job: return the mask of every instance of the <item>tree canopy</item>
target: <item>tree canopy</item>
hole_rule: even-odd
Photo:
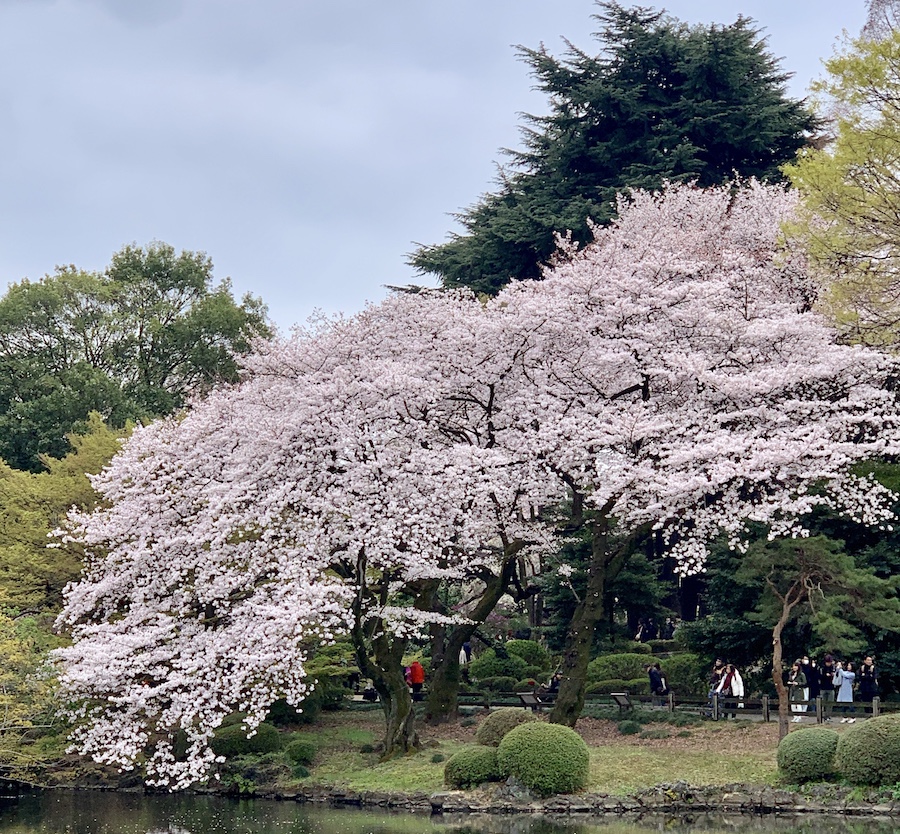
[[[615,195],[629,188],[658,189],[664,181],[719,185],[737,176],[781,180],[779,166],[792,159],[818,124],[804,104],[786,95],[786,78],[751,20],[741,17],[729,25],[690,26],[660,12],[608,2],[600,4],[599,54],[591,55],[570,44],[562,59],[551,55],[545,47],[519,50],[536,80],[536,88],[547,95],[549,114],[524,116],[523,149],[508,152],[512,164],[500,173],[498,188],[455,217],[465,229],[443,244],[419,246],[409,261],[421,272],[436,274],[445,287],[466,287],[493,295],[511,279],[535,279],[556,250],[555,234],[569,232],[581,245],[591,239],[590,222],[607,223],[615,214]]]
[[[248,352],[253,336],[268,335],[264,305],[248,295],[238,305],[233,298],[228,280],[214,284],[210,259],[205,254],[185,251],[179,254],[165,243],[153,243],[144,248],[131,245],[116,253],[104,273],[85,272],[68,265],[35,283],[27,280],[12,285],[0,301],[0,458],[20,469],[40,470],[42,454],[61,459],[70,449],[67,435],[85,430],[89,413],[96,410],[110,426],[121,427],[130,419],[144,420],[167,414],[216,382],[237,379],[236,355]]]
[[[778,253],[778,230],[796,203],[783,189],[755,184],[741,190],[670,186],[661,196],[640,192],[619,203],[619,218],[581,252],[571,253],[546,281],[515,284],[486,305],[466,293],[401,294],[347,321],[260,347],[240,385],[217,390],[182,417],[139,428],[96,483],[104,502],[92,513],[73,513],[70,534],[89,553],[87,574],[68,593],[62,621],[73,626],[74,645],[61,651],[64,695],[74,703],[92,698],[87,720],[75,732],[82,751],[127,767],[145,754],[153,778],[181,785],[201,776],[212,759],[208,737],[229,711],[241,708],[252,727],[278,696],[300,701],[308,689],[304,668],[311,644],[348,632],[364,672],[380,679],[387,725],[386,750],[409,742],[409,693],[398,671],[404,642],[446,616],[432,610],[432,582],[465,582],[483,570],[497,576],[510,553],[540,555],[557,549],[556,517],[544,509],[571,503],[568,521],[583,519],[593,538],[585,606],[576,611],[564,654],[577,673],[586,632],[588,649],[611,558],[607,532],[614,523],[624,539],[656,527],[683,574],[702,569],[709,541],[723,533],[740,548],[747,518],[767,525],[771,535],[801,535],[803,515],[823,505],[876,525],[891,517],[892,493],[875,481],[849,472],[851,462],[900,450],[895,399],[887,384],[896,366],[878,352],[839,344],[826,320],[813,310],[803,260]],[[171,745],[179,729],[188,735],[188,757],[175,762]]]
[[[887,26],[880,31],[883,37],[861,37],[846,41],[842,50],[826,62],[827,77],[816,85],[824,106],[835,118],[835,140],[823,149],[807,149],[794,164],[786,166],[786,174],[803,195],[805,210],[796,228],[829,291],[823,301],[850,338],[872,344],[896,345],[900,339],[900,221],[898,217],[900,134],[900,30]]]

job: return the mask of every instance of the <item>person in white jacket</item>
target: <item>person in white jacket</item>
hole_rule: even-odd
[[[733,664],[727,663],[716,690],[724,709],[723,717],[736,718],[736,708],[743,706],[744,690],[744,684],[740,673]]]

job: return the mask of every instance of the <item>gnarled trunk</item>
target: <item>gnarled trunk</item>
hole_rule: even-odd
[[[789,725],[790,707],[787,689],[783,679],[783,650],[781,638],[783,629],[789,620],[793,606],[786,596],[783,600],[783,608],[781,616],[773,628],[773,651],[772,678],[778,698],[779,732],[779,739],[785,738],[789,731]]]
[[[486,620],[510,585],[515,575],[515,560],[524,543],[517,540],[505,546],[502,567],[498,575],[486,573],[481,577],[485,587],[473,610],[466,615],[468,622],[456,624],[436,635],[433,644],[432,667],[426,706],[426,716],[431,723],[438,723],[456,718],[458,711],[458,698],[461,673],[459,657],[463,644],[470,640],[482,623]]]

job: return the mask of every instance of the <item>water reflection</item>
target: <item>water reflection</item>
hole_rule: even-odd
[[[430,817],[426,815],[330,809],[263,800],[236,800],[191,796],[152,796],[90,792],[53,792],[45,795],[0,801],[0,834],[203,834],[648,834],[655,831],[670,834],[789,834],[884,834],[898,830],[897,822],[869,819],[794,817],[728,817],[701,815],[691,820],[656,817],[624,821],[616,818],[553,820],[530,816],[460,816]]]

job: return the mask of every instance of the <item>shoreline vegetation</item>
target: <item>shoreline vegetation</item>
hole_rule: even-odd
[[[476,717],[463,717],[460,721],[420,728],[424,744],[419,753],[379,763],[376,744],[380,734],[380,710],[324,712],[313,726],[289,728],[281,733],[286,743],[280,750],[234,755],[225,761],[214,778],[193,788],[192,792],[433,813],[479,813],[618,814],[723,812],[728,813],[807,813],[900,816],[900,795],[889,789],[862,789],[833,784],[793,786],[780,783],[776,759],[778,725],[747,721],[704,721],[684,728],[660,722],[643,723],[639,733],[623,734],[615,718],[582,718],[577,727],[590,749],[590,778],[584,792],[541,799],[515,783],[494,783],[466,791],[450,790],[444,783],[444,767],[450,756],[475,742]],[[38,786],[48,789],[94,789],[138,792],[148,790],[138,772],[123,773],[67,753],[37,775]],[[291,761],[288,742],[311,741],[314,752],[307,767]]]

